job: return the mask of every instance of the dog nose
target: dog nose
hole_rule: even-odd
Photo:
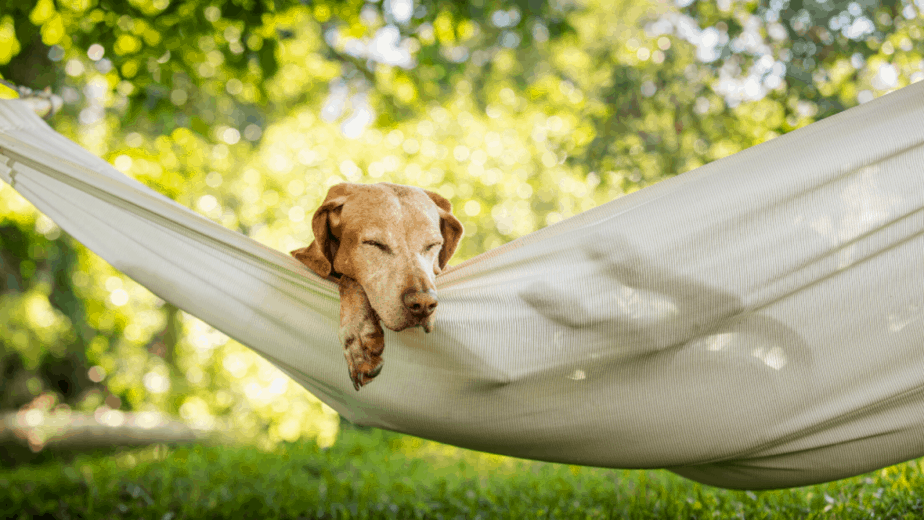
[[[431,289],[425,291],[411,290],[405,293],[402,298],[405,306],[413,315],[420,317],[426,317],[433,313],[438,304],[435,291]]]

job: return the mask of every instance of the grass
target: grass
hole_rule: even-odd
[[[335,446],[325,450],[308,443],[285,445],[269,453],[246,447],[189,446],[169,448],[158,446],[106,455],[78,456],[74,459],[0,470],[0,518],[112,519],[127,518],[163,520],[241,518],[267,519],[412,518],[754,518],[924,518],[924,483],[920,461],[913,461],[836,483],[786,490],[760,492],[730,491],[700,485],[663,471],[608,470],[519,460],[463,450],[384,431],[345,428]]]

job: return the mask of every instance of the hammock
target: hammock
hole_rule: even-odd
[[[437,278],[440,306],[435,331],[386,331],[387,365],[375,382],[356,393],[350,383],[337,337],[339,305],[337,288],[290,257],[216,224],[144,186],[52,130],[19,101],[0,101],[0,176],[73,237],[152,292],[261,354],[350,421],[472,449],[530,459],[613,468],[664,468],[699,482],[725,487],[758,489],[797,486],[844,478],[924,455],[924,81],[551,226],[455,266]]]

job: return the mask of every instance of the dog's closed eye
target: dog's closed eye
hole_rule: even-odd
[[[382,243],[377,240],[363,240],[363,244],[365,244],[368,246],[372,246],[386,252],[392,251],[389,247]]]
[[[392,250],[385,244],[379,241],[375,240],[364,240],[362,244],[372,246],[382,251],[388,253]],[[439,249],[444,244],[441,242],[436,242],[428,245],[424,248],[424,253],[429,253]]]
[[[387,253],[391,251],[389,247],[383,243],[375,240],[364,240],[362,244],[370,245],[379,249],[382,251]]]

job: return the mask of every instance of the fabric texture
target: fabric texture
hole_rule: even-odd
[[[290,257],[216,224],[144,186],[57,133],[17,101],[0,101],[0,177],[89,249],[161,297],[263,355],[350,421],[478,450],[547,461],[617,468],[665,468],[696,481],[725,487],[750,489],[795,486],[843,478],[924,454],[924,84],[920,82],[856,108],[580,214],[452,267],[437,279],[440,304],[434,331],[386,331],[385,369],[374,383],[355,393],[337,340],[338,290]]]

